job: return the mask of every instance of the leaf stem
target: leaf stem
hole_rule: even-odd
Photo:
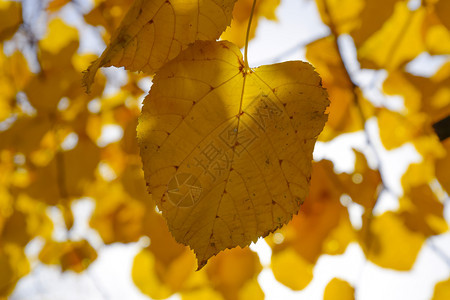
[[[247,71],[251,68],[249,68],[248,59],[247,52],[248,54],[248,45],[250,32],[251,26],[252,21],[255,7],[256,3],[256,0],[253,0],[253,2],[251,10],[247,28],[245,44],[244,57],[245,71]]]

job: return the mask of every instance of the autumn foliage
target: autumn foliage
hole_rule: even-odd
[[[96,0],[85,10],[78,0],[45,0],[32,15],[22,2],[0,0],[0,242],[0,298],[9,296],[37,264],[58,266],[62,272],[86,273],[104,248],[116,243],[143,245],[134,260],[130,277],[142,293],[154,299],[165,299],[178,292],[183,299],[264,299],[264,293],[257,278],[263,269],[270,269],[277,281],[294,290],[304,290],[313,279],[315,266],[323,255],[342,256],[350,245],[358,245],[368,262],[390,270],[411,271],[420,252],[432,238],[449,232],[443,209],[448,205],[450,157],[450,0],[407,1],[403,0],[316,0],[317,11],[328,30],[327,35],[304,45],[307,62],[289,61],[250,69],[243,46],[255,36],[261,19],[275,20],[280,0]],[[333,154],[312,162],[314,148],[333,149],[327,146],[357,134],[364,136],[364,145],[351,150],[355,165],[347,171],[338,170]],[[334,277],[323,290],[324,299],[358,299],[358,284]],[[396,189],[390,175],[396,164],[386,162],[387,154],[409,147],[418,158],[409,162]],[[73,233],[77,220],[75,206],[81,200],[95,204],[89,219],[90,234],[80,236]],[[81,51],[83,28],[97,29],[97,42],[107,44],[98,55]],[[439,67],[428,75],[411,72],[411,65],[425,56],[442,58]],[[271,265],[262,265],[257,253],[246,247],[262,237],[272,250]],[[449,299],[450,279],[436,283],[433,300]],[[69,5],[80,20],[76,28],[61,16]],[[351,68],[342,44],[351,42],[357,67]],[[382,202],[386,196],[396,200],[396,208],[384,208]],[[355,207],[361,211],[358,224],[350,215]],[[121,78],[110,66],[126,68]],[[41,244],[33,257],[26,248]],[[372,73],[368,81],[362,77],[365,71]],[[448,250],[436,251],[445,259]]]

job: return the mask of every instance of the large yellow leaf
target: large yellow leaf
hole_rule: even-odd
[[[236,0],[136,0],[124,18],[120,26],[112,37],[111,42],[100,57],[88,68],[84,76],[84,82],[88,92],[98,68],[105,66],[123,66],[132,71],[142,71],[151,75],[167,62],[177,56],[181,50],[197,40],[216,40],[230,23],[233,7]]]
[[[348,282],[338,278],[333,278],[327,285],[325,288],[324,293],[324,300],[351,300],[355,299],[354,292],[355,294],[355,290]]]
[[[320,78],[309,64],[301,62],[290,62],[262,67],[246,72],[239,48],[228,42],[203,42],[199,41],[161,69],[156,76],[151,90],[145,101],[138,128],[138,135],[148,189],[168,222],[169,228],[177,241],[188,245],[196,252],[200,268],[205,265],[209,258],[226,248],[243,247],[287,223],[298,210],[307,193],[314,143],[327,118],[324,112],[328,103],[326,91],[321,87]]]

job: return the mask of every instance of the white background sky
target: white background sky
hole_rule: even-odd
[[[343,256],[322,256],[314,268],[314,280],[302,291],[296,293],[275,280],[269,267],[263,270],[258,279],[267,299],[322,299],[324,287],[334,277],[340,277],[357,286],[356,299],[368,300],[373,299],[398,299],[421,300],[430,299],[436,282],[448,278],[450,272],[449,267],[433,248],[434,245],[450,255],[450,233],[432,238],[433,244],[426,241],[411,272],[400,272],[384,269],[366,261],[360,248],[355,244],[350,245]],[[26,251],[34,267],[32,273],[19,281],[10,299],[15,300],[56,299],[60,300],[83,299],[148,299],[134,285],[131,278],[131,265],[135,255],[146,241],[127,245],[119,244],[101,248],[98,259],[91,265],[87,271],[79,275],[71,272],[60,273],[59,268],[38,263],[37,258],[38,251],[42,245],[42,240],[36,239],[27,246]],[[250,65],[254,66],[295,59],[304,59],[304,51],[297,46],[327,35],[329,31],[327,27],[321,23],[314,1],[302,0],[283,0],[277,11],[278,22],[260,21],[256,38],[250,43],[248,56]],[[360,133],[355,133],[337,139],[327,145],[320,143],[316,146],[315,159],[327,158],[333,160],[337,170],[352,170],[354,159],[351,147],[359,148],[371,158],[371,151],[365,144],[365,136]],[[357,82],[363,86],[366,97],[375,102],[380,101],[392,108],[400,108],[403,100],[396,97],[385,98],[380,92],[380,86],[386,75],[381,71],[360,71],[350,39],[345,37],[340,41],[346,49],[346,60]],[[401,188],[399,178],[410,161],[417,161],[421,159],[410,144],[397,150],[389,152],[384,151],[378,138],[376,123],[369,121],[369,130],[372,139],[381,155],[386,174],[392,189],[400,194]],[[89,217],[95,206],[88,198],[74,203],[76,220],[71,238],[86,237],[94,246],[101,244],[100,239],[96,233],[88,228]],[[63,9],[62,16],[65,21],[82,29],[80,51],[100,53],[105,45],[98,43],[100,33],[85,26],[73,11],[73,7],[69,5]],[[408,67],[412,72],[422,75],[431,75],[446,60],[441,57],[434,58],[424,55]],[[263,239],[250,247],[260,255],[261,263],[266,267],[270,265],[271,250]],[[379,214],[388,209],[395,209],[399,203],[395,198],[386,194],[375,212]],[[350,209],[352,223],[358,226],[361,212],[357,207]],[[63,224],[62,218],[56,210],[49,210],[50,215],[55,222]],[[54,237],[59,240],[64,234],[62,227],[55,231]],[[450,212],[448,206],[444,214],[450,223]],[[23,3],[30,3],[35,0],[28,0]]]

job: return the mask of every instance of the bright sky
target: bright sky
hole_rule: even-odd
[[[322,299],[324,287],[334,277],[340,277],[357,286],[357,299],[369,300],[374,299],[395,300],[399,299],[422,300],[430,298],[436,282],[449,277],[449,269],[433,248],[433,244],[441,249],[450,249],[450,234],[432,238],[432,243],[428,242],[424,245],[411,272],[400,272],[383,269],[366,261],[360,248],[355,244],[350,245],[343,256],[324,256],[320,258],[314,270],[314,279],[304,291],[294,292],[277,282],[268,268],[263,270],[258,278],[267,300],[290,299]],[[59,268],[37,263],[37,254],[43,244],[42,240],[36,239],[27,246],[26,250],[34,266],[33,273],[19,281],[11,300],[25,299],[29,300],[130,299],[149,299],[136,288],[131,279],[131,264],[136,253],[148,242],[144,239],[137,243],[128,245],[118,244],[102,248],[97,259],[86,272],[79,275],[70,272],[60,273]],[[282,4],[277,11],[278,22],[260,22],[256,38],[250,43],[248,57],[251,66],[304,58],[304,52],[299,46],[328,34],[328,28],[320,22],[314,1],[302,0],[282,0]],[[361,132],[344,136],[328,144],[317,143],[314,159],[328,158],[334,161],[336,169],[340,171],[351,170],[354,163],[354,159],[351,147],[358,148],[371,157],[372,153],[365,143],[365,137]],[[380,86],[386,75],[381,71],[360,71],[350,39],[344,37],[340,42],[346,50],[346,60],[357,82],[363,86],[366,97],[397,109],[402,106],[402,99],[391,97],[387,98],[380,94]],[[383,150],[377,136],[377,123],[369,121],[369,130],[371,138],[381,155],[385,172],[393,190],[400,193],[401,189],[399,179],[409,162],[421,160],[413,147],[408,145],[391,152]],[[95,205],[88,198],[74,203],[76,219],[71,238],[86,237],[94,246],[101,244],[99,235],[88,228],[89,217]],[[101,53],[103,45],[95,41],[99,40],[98,32],[82,25],[69,4],[63,11],[62,15],[68,23],[78,26],[83,32],[80,51]],[[425,76],[433,73],[444,61],[439,58],[431,58],[425,54],[409,66],[411,71]],[[257,251],[264,266],[270,266],[271,248],[261,239],[257,244],[250,246],[253,250]],[[374,213],[379,214],[388,209],[395,209],[398,204],[394,197],[385,194]],[[55,210],[50,210],[49,214],[58,225],[53,237],[58,240],[65,236],[62,216]],[[356,204],[350,210],[352,224],[357,227],[361,222],[361,210]],[[123,72],[110,70],[117,73],[119,82],[124,79]],[[448,205],[445,214],[448,223],[450,221],[450,213]],[[78,1],[84,6],[87,1]],[[108,143],[108,133],[104,137]]]

